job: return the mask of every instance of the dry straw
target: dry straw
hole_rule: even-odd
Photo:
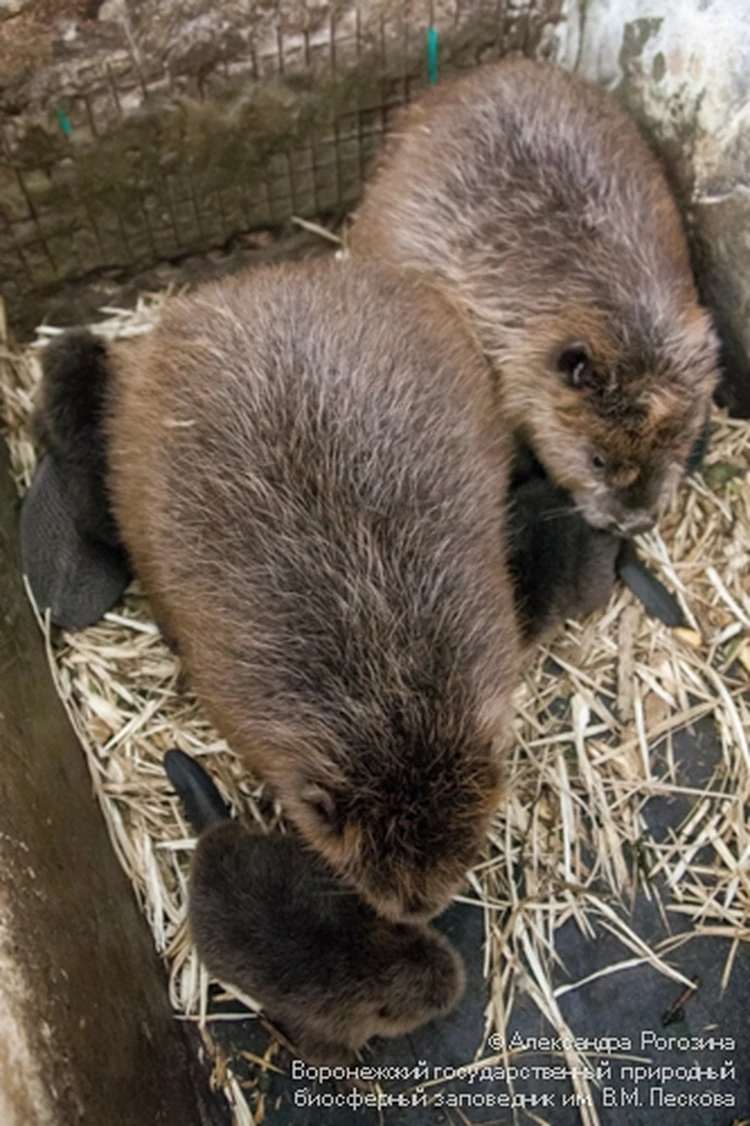
[[[682,485],[659,530],[643,540],[640,550],[676,594],[691,628],[674,632],[648,618],[626,590],[618,588],[604,612],[584,622],[569,623],[539,655],[518,689],[510,792],[491,831],[491,858],[473,871],[465,900],[483,912],[486,938],[483,966],[492,983],[485,1027],[503,1031],[517,996],[528,995],[560,1034],[591,1031],[566,1027],[558,999],[604,973],[616,974],[646,962],[681,986],[691,985],[670,963],[670,953],[681,943],[713,935],[727,939],[722,987],[729,986],[738,945],[750,938],[750,751],[749,747],[750,609],[750,424],[715,414],[707,469]],[[162,769],[162,753],[174,745],[202,759],[233,807],[251,821],[263,822],[269,804],[258,802],[263,788],[211,729],[192,698],[179,688],[177,662],[161,641],[144,597],[132,587],[117,610],[86,632],[46,639],[54,681],[85,751],[114,847],[134,887],[169,971],[170,997],[178,1015],[199,1022],[208,1042],[212,1022],[207,979],[192,949],[185,928],[186,877],[194,841]],[[43,326],[33,347],[4,353],[2,386],[14,474],[21,490],[28,486],[35,460],[26,425],[39,375],[39,345],[56,330]],[[619,939],[623,955],[607,968],[580,981],[553,986],[556,934],[572,918],[586,937],[603,928]],[[721,751],[709,777],[696,783],[674,748],[674,734],[706,718],[712,722]],[[134,310],[104,309],[96,331],[111,340],[143,333],[157,321],[166,294],[142,296]],[[655,900],[667,924],[677,914],[690,924],[655,950],[628,923],[635,888]],[[262,1096],[247,1096],[224,1059],[215,1066],[242,1125],[264,1116]],[[677,828],[658,838],[649,831],[645,807],[652,798],[680,798],[688,811]],[[581,1106],[582,1121],[589,1126],[599,1122],[594,1106]],[[576,1078],[579,1096],[589,1094],[585,1078]],[[584,1063],[569,1051],[569,1065]],[[478,1043],[476,1061],[486,1053]]]

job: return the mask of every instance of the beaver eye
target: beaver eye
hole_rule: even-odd
[[[568,385],[576,389],[592,385],[594,371],[585,345],[576,343],[567,347],[560,353],[557,363],[558,370],[563,374]]]
[[[591,462],[594,468],[600,471],[604,470],[606,466],[605,460],[603,456],[597,453],[592,455]]]

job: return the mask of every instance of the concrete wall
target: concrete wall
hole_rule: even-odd
[[[130,887],[117,862],[92,791],[88,769],[48,673],[42,640],[21,584],[16,532],[17,500],[4,444],[0,442],[0,831],[0,1124],[11,1126],[229,1126],[226,1103],[209,1090],[208,1075],[199,1062],[196,1031],[173,1019],[167,996],[166,979]]]

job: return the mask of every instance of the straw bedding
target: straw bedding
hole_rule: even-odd
[[[674,632],[648,618],[626,590],[618,588],[605,611],[584,622],[569,623],[526,671],[518,690],[509,792],[491,831],[491,858],[473,871],[465,898],[485,915],[484,969],[492,984],[486,1031],[504,1030],[515,996],[526,993],[561,1034],[587,1032],[567,1029],[558,1002],[563,991],[586,986],[580,981],[552,988],[556,931],[572,916],[586,936],[597,922],[620,939],[623,957],[604,972],[617,973],[645,961],[682,984],[689,985],[669,964],[670,948],[705,934],[727,938],[722,984],[729,985],[738,945],[750,939],[750,721],[750,424],[715,414],[707,466],[682,486],[658,532],[643,539],[640,550],[680,601],[691,628]],[[185,926],[186,877],[194,841],[163,773],[162,754],[174,745],[202,759],[235,809],[251,821],[268,824],[276,816],[260,785],[210,728],[193,699],[180,688],[177,663],[160,639],[144,598],[134,585],[102,623],[79,634],[45,635],[53,677],[82,743],[115,850],[134,887],[169,972],[169,989],[176,1014],[199,1022],[210,1041],[209,983],[191,948]],[[19,490],[28,486],[35,456],[25,428],[39,374],[39,346],[55,329],[41,328],[37,343],[24,351],[5,350],[1,367],[6,429]],[[673,748],[674,733],[707,717],[714,724],[722,752],[709,777],[697,786]],[[653,950],[630,927],[627,910],[636,884],[658,901],[664,918],[683,915],[690,927]],[[104,309],[96,331],[109,338],[128,337],[151,329],[167,295],[144,295],[134,311]],[[676,830],[658,838],[649,831],[645,807],[653,797],[680,798],[689,811]],[[215,1065],[242,1125],[264,1117],[263,1097],[244,1092],[224,1059]],[[598,1123],[595,1107],[582,1105],[582,1122]],[[578,1094],[587,1095],[587,1081],[578,1077]],[[490,1054],[478,1043],[477,1057]]]

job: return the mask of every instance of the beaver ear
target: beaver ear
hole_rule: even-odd
[[[320,829],[326,832],[333,834],[340,832],[340,818],[335,797],[332,791],[315,781],[307,781],[301,786],[300,797],[314,817]]]

